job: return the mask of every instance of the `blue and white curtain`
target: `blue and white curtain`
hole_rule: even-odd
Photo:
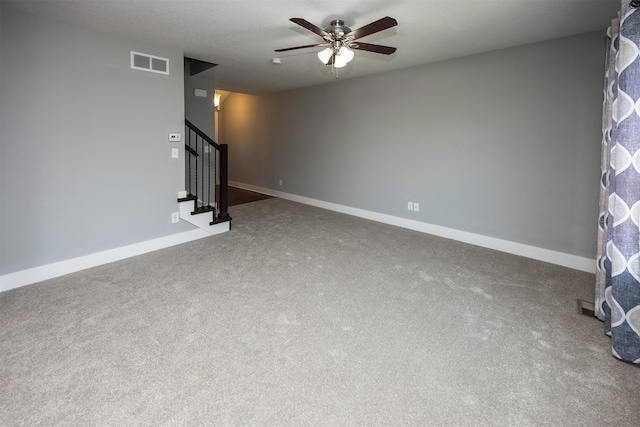
[[[595,309],[597,317],[605,322],[605,333],[611,337],[612,354],[620,359],[640,365],[640,10],[632,6],[629,0],[622,0],[619,18],[614,20],[607,32],[608,40],[605,72],[601,177]]]

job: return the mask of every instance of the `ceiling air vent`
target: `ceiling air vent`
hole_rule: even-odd
[[[131,68],[134,69],[164,74],[169,74],[169,59],[142,53],[131,51]]]

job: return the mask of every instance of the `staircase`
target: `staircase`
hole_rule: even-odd
[[[180,218],[212,234],[218,234],[230,230],[232,220],[228,212],[228,146],[224,144],[218,144],[185,118],[185,191],[181,191],[178,195]]]

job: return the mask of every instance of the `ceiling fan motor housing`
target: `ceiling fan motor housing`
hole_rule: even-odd
[[[353,32],[349,27],[344,25],[344,21],[338,19],[331,21],[330,26],[324,30],[330,35],[324,37],[327,42],[337,41],[346,42],[349,38],[345,36]]]

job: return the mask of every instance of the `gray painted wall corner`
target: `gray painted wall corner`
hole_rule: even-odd
[[[594,258],[597,215],[603,60],[602,33],[596,32],[390,72],[259,97],[236,94],[228,98],[220,115],[222,139],[230,146],[231,180],[343,205],[373,211],[584,257]],[[420,202],[420,213],[407,211],[407,201]]]

